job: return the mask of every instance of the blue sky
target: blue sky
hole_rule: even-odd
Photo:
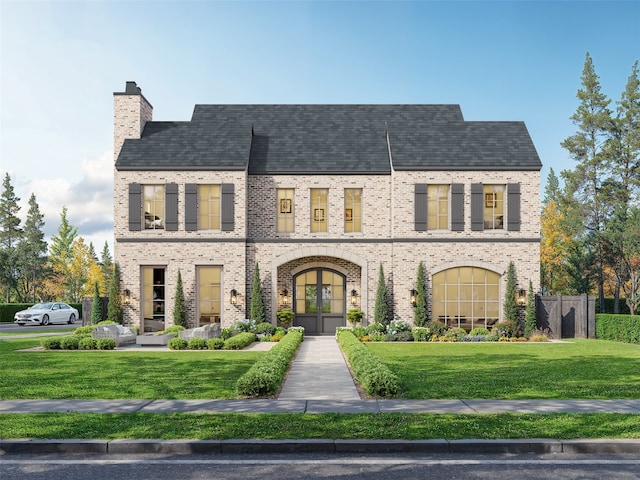
[[[524,120],[543,161],[543,180],[552,166],[557,173],[575,166],[559,143],[576,130],[569,120],[577,105],[576,96],[586,52],[590,51],[605,94],[615,103],[623,90],[634,61],[640,59],[640,1],[585,1],[359,2],[137,1],[27,1],[0,0],[0,173],[9,172],[26,215],[28,198],[33,191],[46,217],[46,234],[56,233],[63,204],[68,207],[70,221],[99,251],[106,240],[113,250],[112,139],[113,91],[123,91],[126,80],[136,81],[154,107],[154,120],[188,120],[196,103],[459,103],[467,120]]]

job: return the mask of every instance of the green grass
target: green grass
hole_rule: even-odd
[[[377,355],[400,377],[404,398],[415,399],[640,399],[640,346],[610,341],[576,339],[565,343],[395,343],[367,343],[368,347]]]
[[[374,414],[172,414],[8,414],[0,415],[0,438],[39,438],[114,439],[119,438],[142,439],[234,439],[251,438],[274,439],[306,439],[317,438],[340,439],[403,439],[407,440],[481,438],[485,439],[538,438],[572,439],[579,438],[640,438],[640,415],[604,414],[508,414],[486,415]]]
[[[27,331],[17,332],[0,332],[0,337],[5,337],[25,335],[41,334],[45,333],[50,334],[67,334],[74,331],[77,327],[78,326],[74,327],[66,328],[51,330],[53,329],[36,329]]]
[[[154,352],[134,351],[61,351],[19,352],[15,350],[38,346],[40,339],[0,340],[0,399],[225,399],[235,398],[235,387],[237,379],[249,369],[264,352],[181,351]]]

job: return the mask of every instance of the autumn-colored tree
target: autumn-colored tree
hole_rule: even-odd
[[[567,234],[564,222],[564,215],[560,210],[556,200],[552,200],[542,209],[541,222],[541,240],[540,251],[541,273],[541,287],[543,292],[550,295],[563,294],[567,293],[568,283],[566,264],[567,249],[572,240]]]
[[[77,237],[77,228],[71,225],[67,218],[67,208],[64,206],[61,213],[61,223],[58,229],[57,235],[52,235],[49,247],[49,261],[51,273],[50,277],[46,280],[46,290],[50,297],[60,299],[72,301],[72,288],[69,282],[70,277],[69,272],[73,257],[73,245]]]
[[[82,237],[78,237],[72,245],[72,256],[65,280],[65,285],[67,289],[65,297],[73,302],[80,302],[83,297],[87,297],[92,295],[92,285],[89,281],[89,273],[92,266],[96,263],[90,252],[90,249]],[[98,283],[94,281],[93,284]]]

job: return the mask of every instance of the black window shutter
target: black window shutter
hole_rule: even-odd
[[[427,184],[415,184],[415,231],[427,231]]]
[[[178,185],[175,183],[168,183],[165,187],[165,217],[166,215],[165,224],[165,229],[168,231],[178,231]]]
[[[141,187],[140,183],[131,183],[129,186],[129,230],[134,231],[140,231],[142,228],[142,210]]]
[[[185,231],[197,231],[197,184],[185,184]]]
[[[484,231],[483,211],[484,207],[483,202],[483,184],[479,183],[480,184],[471,184],[471,231]]]
[[[451,231],[464,231],[464,184],[451,184]]]
[[[520,206],[521,193],[520,192],[520,184],[508,184],[507,189],[507,231],[519,231],[521,223]]]
[[[222,184],[221,193],[221,210],[222,214],[221,221],[221,231],[234,231],[234,184]]]

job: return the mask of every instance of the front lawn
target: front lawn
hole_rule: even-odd
[[[413,399],[640,399],[640,346],[609,341],[573,339],[562,343],[451,343],[411,342],[367,343],[367,347],[382,359],[401,380],[404,398]]]
[[[265,352],[197,351],[55,351],[21,352],[15,350],[38,346],[41,339],[0,340],[0,399],[235,399],[235,389],[237,381]]]

